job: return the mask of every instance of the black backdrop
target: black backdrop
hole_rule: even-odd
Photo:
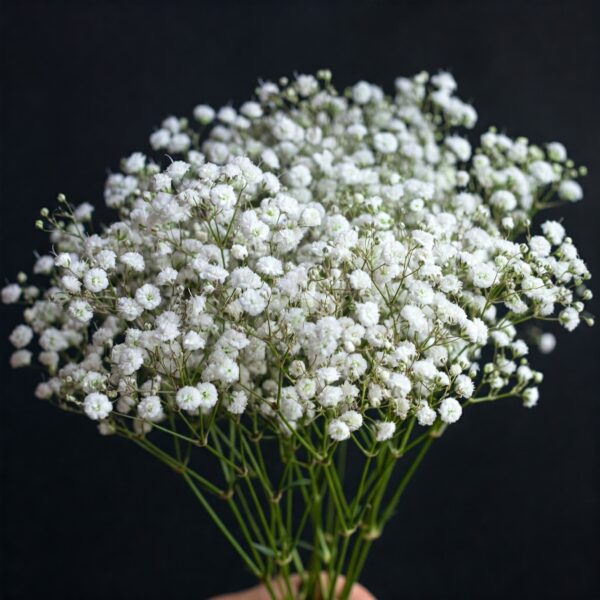
[[[591,168],[584,184],[587,200],[565,211],[565,223],[596,276],[600,276],[598,233],[600,62],[598,3],[574,1],[364,3],[286,2],[271,5],[249,2],[27,2],[4,3],[2,19],[2,269],[2,280],[30,268],[33,248],[47,250],[46,239],[32,228],[38,210],[63,191],[73,200],[101,204],[103,178],[129,151],[147,149],[147,135],[167,114],[188,115],[196,102],[238,103],[249,97],[257,79],[331,67],[340,87],[365,77],[390,89],[395,75],[449,67],[458,79],[462,97],[474,101],[483,125],[495,124],[538,141],[562,140],[576,161]],[[397,517],[373,551],[362,579],[380,599],[551,598],[599,598],[599,580],[598,332],[583,327],[573,335],[562,335],[556,353],[534,360],[546,372],[539,408],[525,411],[515,400],[472,410],[435,446],[406,494]],[[33,398],[33,375],[7,368],[8,344],[1,343],[2,393],[2,591],[5,598],[124,599],[197,599],[239,588],[251,580],[177,477],[122,440],[100,438],[90,422],[65,414]],[[17,321],[16,311],[2,310],[0,338],[4,339]]]

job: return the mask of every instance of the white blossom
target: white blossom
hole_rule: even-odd
[[[539,392],[537,387],[531,387],[526,389],[523,393],[523,405],[528,408],[531,408],[537,405],[539,397]]]
[[[358,430],[362,426],[363,422],[363,417],[361,413],[355,410],[348,410],[341,415],[340,418],[348,427],[351,432]]]
[[[86,272],[84,276],[84,284],[86,288],[93,293],[97,293],[107,288],[109,284],[108,278],[106,273],[103,269],[99,268],[93,268]]]
[[[177,405],[182,409],[188,411],[194,411],[201,405],[202,399],[201,392],[196,387],[190,386],[185,386],[177,391],[175,398]]]
[[[19,349],[23,348],[28,345],[31,341],[34,335],[32,330],[30,326],[24,325],[17,325],[13,330],[9,338],[10,342],[12,343],[15,348]]]
[[[91,306],[87,301],[83,300],[75,300],[69,304],[68,312],[71,316],[77,320],[83,323],[88,323],[92,319],[94,314],[93,310]]]
[[[143,398],[137,406],[137,414],[143,419],[152,422],[158,422],[164,418],[164,410],[159,396],[151,395]]]
[[[109,399],[105,394],[98,392],[92,392],[85,397],[83,404],[85,413],[91,420],[101,420],[107,418],[112,410],[112,404]]]
[[[379,308],[377,304],[373,302],[366,302],[364,303],[357,303],[357,313],[360,323],[366,327],[369,327],[375,325],[379,322]]]
[[[2,288],[0,295],[3,303],[6,304],[10,304],[14,303],[18,301],[20,297],[22,292],[21,287],[17,284],[10,284]]]
[[[351,432],[349,427],[343,420],[339,419],[333,419],[328,425],[328,433],[330,437],[334,440],[339,442],[346,440],[351,437]]]
[[[248,404],[248,398],[246,393],[242,391],[237,391],[232,393],[229,401],[226,407],[229,412],[236,415],[244,414]]]
[[[416,413],[419,425],[424,426],[428,426],[433,425],[436,419],[436,412],[425,402],[421,402],[418,409]]]
[[[392,133],[386,132],[377,133],[374,137],[374,146],[380,153],[386,154],[395,152],[398,146],[398,142],[396,138]]]
[[[580,200],[583,196],[583,192],[581,186],[576,181],[572,180],[567,180],[561,182],[558,189],[558,193],[560,198],[564,200],[573,202]]]
[[[538,344],[540,351],[544,354],[548,354],[552,352],[556,346],[556,338],[552,333],[546,332],[541,335],[539,339]]]
[[[377,441],[382,442],[388,440],[392,438],[396,429],[396,423],[389,421],[380,421],[375,424],[376,430],[376,434],[375,436]]]
[[[209,124],[215,117],[215,112],[213,108],[205,104],[201,104],[196,106],[193,112],[195,119],[204,125]]]
[[[217,391],[214,385],[210,383],[200,383],[197,387],[200,396],[199,397],[200,399],[199,406],[204,409],[207,410],[211,408],[216,404],[218,400],[218,396]]]
[[[450,424],[454,423],[459,420],[462,414],[462,408],[459,402],[455,398],[447,397],[442,400],[438,410],[440,415],[441,420],[445,423]]]
[[[559,315],[559,321],[563,327],[569,331],[573,331],[580,323],[580,318],[578,312],[572,307],[566,307]]]
[[[120,256],[120,260],[123,264],[137,272],[142,272],[145,267],[145,262],[143,257],[140,253],[136,252],[127,252]]]
[[[31,363],[32,354],[29,350],[25,349],[19,349],[11,354],[10,359],[10,366],[13,368],[20,368],[29,366]]]
[[[155,286],[151,284],[144,284],[142,287],[138,288],[135,294],[135,300],[141,307],[148,310],[152,310],[158,307],[161,302],[161,297],[159,289]]]

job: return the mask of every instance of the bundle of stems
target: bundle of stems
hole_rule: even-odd
[[[281,600],[282,586],[285,599],[347,599],[363,568],[372,544],[381,534],[433,440],[441,435],[444,425],[438,422],[427,429],[414,430],[415,417],[408,419],[393,440],[381,444],[357,432],[349,442],[335,443],[320,427],[313,425],[289,430],[289,435],[269,434],[255,414],[253,418],[234,417],[218,419],[202,416],[193,421],[181,411],[174,411],[167,424],[156,424],[152,440],[120,425],[116,433],[132,441],[181,476],[201,505],[254,576],[263,583],[273,599]],[[210,481],[193,464],[198,460],[204,461],[208,454],[220,463],[221,474],[218,481]],[[336,596],[336,583],[343,574],[345,582],[341,595]],[[224,518],[218,505],[226,505],[232,519]],[[300,590],[291,581],[293,572],[299,574]]]

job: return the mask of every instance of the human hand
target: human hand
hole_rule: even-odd
[[[272,600],[264,584],[261,584],[250,589],[230,594],[221,595],[213,597],[208,600]],[[361,585],[357,583],[353,585],[348,600],[376,600],[374,596]],[[276,592],[279,600],[285,600],[286,593],[281,581],[274,581],[273,588]],[[340,576],[336,583],[336,596],[342,592],[345,582],[344,576]],[[300,587],[301,580],[299,575],[295,574],[290,577],[292,586],[295,590]],[[323,574],[323,583],[326,584],[328,578]]]

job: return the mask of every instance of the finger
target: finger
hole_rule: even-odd
[[[269,596],[263,586],[257,586],[250,589],[234,593],[216,596],[208,599],[210,600],[269,600]]]
[[[353,586],[350,598],[350,600],[376,600],[374,596],[365,588],[361,584],[357,583]]]

